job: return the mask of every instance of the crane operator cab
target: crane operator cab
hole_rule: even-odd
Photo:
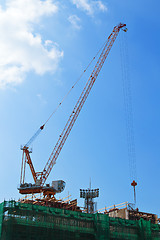
[[[20,186],[18,188],[20,194],[28,194],[43,193],[44,197],[55,197],[53,196],[57,193],[61,193],[64,189],[66,184],[63,180],[52,181],[52,183],[50,184],[46,184],[45,186],[41,186],[40,184],[40,180],[39,182],[37,178],[37,180],[35,184],[28,183],[20,184]]]

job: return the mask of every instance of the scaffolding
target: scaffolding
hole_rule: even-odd
[[[0,240],[43,240],[45,239],[50,240],[54,239],[55,240],[83,240],[107,240],[111,239],[114,240],[118,239],[125,240],[156,240],[160,239],[160,226],[157,224],[153,224],[149,221],[146,221],[142,219],[136,221],[110,217],[106,214],[99,213],[93,214],[89,214],[81,212],[74,211],[70,211],[65,209],[60,209],[56,208],[18,202],[13,200],[11,201],[5,201],[0,204]]]

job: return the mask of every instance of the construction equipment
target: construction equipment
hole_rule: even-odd
[[[137,185],[137,183],[134,179],[133,182],[132,181],[131,186],[133,186],[134,192],[134,202],[136,205],[136,193],[135,188]]]
[[[26,145],[22,147],[23,152],[22,159],[20,186],[18,189],[20,194],[32,194],[36,193],[43,192],[44,196],[53,197],[55,193],[63,191],[65,186],[65,182],[61,180],[57,181],[57,183],[53,182],[51,185],[49,184],[44,185],[52,169],[55,164],[58,157],[71,130],[84,104],[93,86],[102,67],[117,37],[120,30],[126,31],[126,24],[119,23],[121,24],[115,26],[112,32],[108,38],[103,49],[95,66],[82,92],[69,118],[50,156],[42,172],[36,172],[33,165],[30,155],[31,151],[30,152],[29,145],[30,141]],[[34,184],[29,183],[25,183],[25,175],[26,163],[29,164],[30,169],[34,180]],[[38,131],[33,138],[44,128],[43,124],[42,126]],[[32,137],[31,140],[32,142]]]
[[[87,213],[94,213],[96,210],[96,202],[94,202],[94,198],[100,197],[99,196],[99,189],[91,189],[91,187],[87,189],[80,189],[80,198],[84,198],[85,199],[85,203],[84,208],[85,209]]]

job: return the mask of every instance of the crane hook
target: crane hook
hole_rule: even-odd
[[[137,183],[134,179],[133,182],[132,181],[131,186],[133,186],[134,190],[134,202],[136,205],[136,193],[135,188],[137,185]]]

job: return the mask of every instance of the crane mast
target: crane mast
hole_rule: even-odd
[[[120,23],[119,25],[115,26],[106,43],[92,72],[79,98],[66,124],[48,160],[42,172],[35,172],[30,156],[29,148],[28,146],[24,146],[22,150],[23,150],[22,166],[21,171],[21,183],[19,184],[23,185],[24,183],[25,171],[25,166],[26,162],[29,164],[33,178],[35,182],[36,185],[37,181],[40,186],[42,192],[44,188],[44,184],[48,177],[52,169],[55,164],[58,157],[65,143],[67,138],[70,133],[75,122],[88,96],[96,80],[98,75],[101,70],[104,63],[117,37],[120,30],[121,29],[125,31],[126,31],[126,24],[124,24]],[[26,193],[26,191],[24,191],[20,186],[19,191],[21,194]],[[38,190],[32,190],[35,191],[40,191]],[[28,191],[31,192],[33,191]]]

